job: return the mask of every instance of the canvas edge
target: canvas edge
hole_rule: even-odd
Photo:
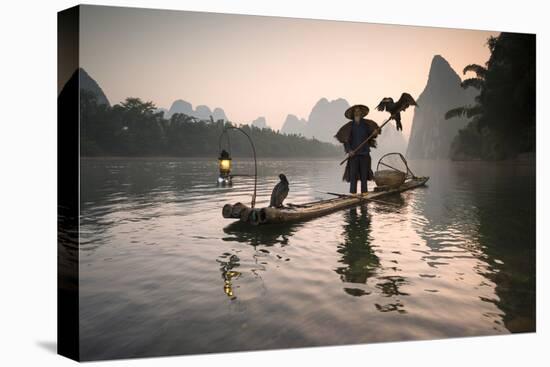
[[[57,354],[80,362],[79,321],[79,264],[78,260],[79,248],[79,99],[79,45],[80,5],[58,12],[57,16],[58,38],[58,72],[57,151],[57,168],[58,220],[57,263],[58,272],[57,283]]]

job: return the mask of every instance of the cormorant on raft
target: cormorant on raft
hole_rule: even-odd
[[[379,111],[386,111],[390,113],[392,117],[396,122],[396,127],[398,131],[402,130],[401,117],[400,112],[406,110],[410,105],[418,106],[415,100],[410,94],[406,93],[402,93],[402,94],[398,101],[396,102],[390,97],[383,98],[376,108]]]
[[[289,183],[285,175],[281,173],[279,176],[280,181],[274,188],[271,196],[270,207],[279,208],[283,207],[283,202],[287,196],[289,191]]]

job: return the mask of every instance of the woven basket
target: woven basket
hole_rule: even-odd
[[[380,170],[375,173],[374,178],[375,183],[376,182],[377,186],[382,186],[395,187],[399,186],[404,183],[407,175],[403,172],[392,170]]]

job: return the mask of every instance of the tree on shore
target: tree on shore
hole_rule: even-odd
[[[451,158],[456,159],[503,159],[516,157],[519,153],[534,152],[535,148],[536,50],[536,38],[533,34],[502,33],[498,36],[490,38],[487,43],[491,54],[486,67],[474,64],[464,67],[464,74],[474,71],[475,77],[462,81],[462,88],[473,87],[480,91],[475,105],[458,107],[448,111],[445,117],[449,119],[458,116],[466,116],[473,119],[464,129],[460,130],[451,147]]]
[[[219,137],[225,125],[232,122],[203,120],[180,113],[173,114],[169,119],[164,118],[164,112],[158,111],[154,103],[136,98],[128,98],[123,102],[112,107],[97,104],[94,94],[83,91],[80,96],[81,102],[81,155],[89,156],[217,156]],[[296,135],[286,135],[268,128],[258,128],[254,126],[244,125],[242,127],[252,138],[256,145],[258,156],[283,157],[326,157],[342,155],[341,149],[335,145]],[[239,135],[231,135],[232,154],[250,156],[248,143]]]

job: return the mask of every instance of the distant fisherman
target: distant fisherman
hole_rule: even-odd
[[[367,180],[372,180],[374,176],[371,167],[370,147],[376,147],[375,137],[379,134],[379,127],[374,121],[363,118],[369,113],[369,108],[364,105],[354,105],[346,110],[344,115],[350,121],[340,128],[335,137],[338,141],[344,145],[346,153],[352,152],[372,134],[375,134],[373,138],[353,155],[347,162],[343,178],[343,180],[350,183],[350,193],[357,194],[357,181],[361,179],[361,193],[367,193]]]

